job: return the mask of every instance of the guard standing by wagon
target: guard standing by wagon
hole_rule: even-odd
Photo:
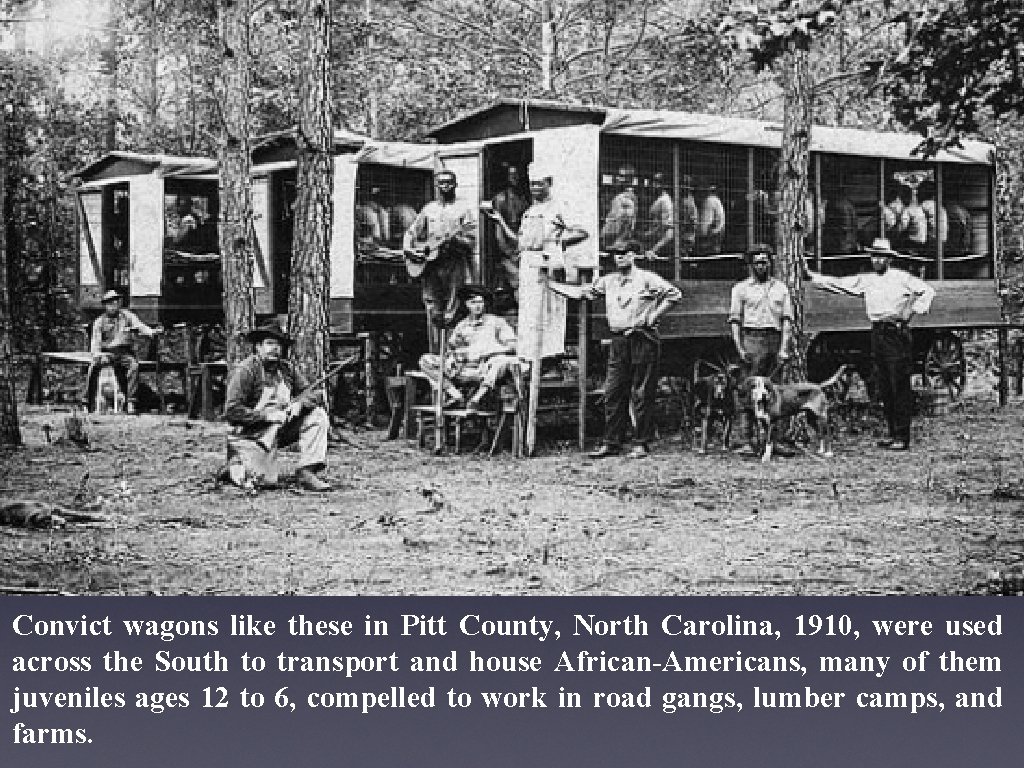
[[[845,277],[833,277],[807,270],[807,274],[815,286],[831,292],[863,297],[868,318],[871,322],[871,344],[877,385],[884,407],[888,430],[887,436],[878,442],[878,446],[894,450],[908,450],[910,445],[913,396],[911,382],[912,360],[912,337],[909,325],[915,315],[928,313],[936,291],[922,280],[904,271],[891,267],[891,258],[900,255],[892,249],[887,238],[876,238],[867,252],[871,254],[872,272]]]
[[[747,255],[751,276],[733,286],[731,294],[729,321],[734,346],[749,376],[776,377],[789,355],[793,316],[792,300],[788,287],[772,275],[773,257],[771,247],[760,243],[749,250]],[[752,439],[752,415],[748,402],[744,408],[738,403],[740,436],[749,444]],[[751,444],[748,452],[754,452]]]
[[[630,399],[635,407],[636,423],[631,457],[647,457],[654,430],[654,407],[657,388],[661,346],[658,323],[662,315],[682,298],[679,289],[655,273],[634,266],[634,261],[643,250],[640,243],[633,240],[612,251],[617,271],[602,276],[582,291],[582,298],[591,299],[601,295],[605,298],[606,314],[612,337],[608,358],[605,391],[605,436],[602,446],[589,455],[593,458],[603,458],[620,454],[629,416]]]

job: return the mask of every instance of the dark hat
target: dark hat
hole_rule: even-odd
[[[645,251],[641,242],[635,239],[631,239],[624,242],[618,242],[614,243],[607,248],[607,252],[612,255],[629,253],[640,254]]]
[[[893,257],[900,255],[896,251],[892,249],[889,239],[880,237],[873,240],[872,244],[865,249],[867,253],[872,255]]]
[[[267,338],[275,338],[284,346],[290,345],[292,341],[285,331],[281,327],[279,323],[275,320],[258,327],[246,334],[245,339],[251,343],[258,344]]]
[[[448,169],[440,169],[435,174],[435,180],[440,181],[442,178],[449,177],[454,181],[456,181],[457,177],[455,173]]]
[[[466,301],[476,297],[481,297],[486,301],[490,301],[493,295],[492,290],[483,285],[470,283],[460,287],[459,294],[461,300]]]
[[[694,188],[692,176],[688,174],[684,174],[681,178],[680,183],[680,188],[683,190],[688,190],[692,191]]]
[[[763,243],[756,243],[749,248],[746,252],[746,259],[748,263],[752,263],[757,256],[762,255],[767,255],[771,261],[774,259],[774,250],[770,245]]]
[[[111,289],[105,292],[101,299],[101,303],[105,304],[106,303],[115,300],[123,300],[122,295],[116,290]]]

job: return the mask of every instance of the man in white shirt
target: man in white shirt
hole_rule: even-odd
[[[863,297],[867,316],[871,323],[872,354],[878,391],[884,406],[888,429],[887,437],[879,441],[879,446],[895,450],[909,450],[913,399],[911,383],[912,359],[912,340],[909,324],[914,315],[927,313],[935,296],[935,290],[919,278],[890,266],[891,258],[898,255],[885,238],[876,238],[867,251],[872,256],[872,272],[845,277],[830,277],[808,270],[808,275],[815,286],[831,292]]]
[[[631,456],[639,458],[647,456],[654,429],[654,408],[660,358],[660,339],[657,328],[660,317],[682,297],[679,289],[656,274],[634,266],[634,260],[642,251],[642,245],[634,239],[613,252],[616,271],[600,277],[581,294],[586,299],[604,296],[607,319],[612,336],[608,357],[605,391],[605,437],[601,447],[589,455],[593,458],[602,458],[620,454],[629,415],[630,399],[635,407],[636,425]]]

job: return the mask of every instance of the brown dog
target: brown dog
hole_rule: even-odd
[[[762,463],[770,462],[773,451],[773,427],[776,422],[802,413],[806,415],[809,425],[816,431],[819,443],[818,453],[825,457],[833,457],[831,429],[829,417],[830,400],[842,400],[849,386],[848,365],[842,365],[831,378],[822,383],[802,382],[781,385],[773,383],[769,378],[757,376],[748,378],[744,386],[749,395],[760,440],[763,446]]]

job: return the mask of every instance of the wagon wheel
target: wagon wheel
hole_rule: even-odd
[[[966,359],[962,342],[959,337],[951,333],[944,333],[936,336],[929,347],[925,358],[924,371],[925,384],[932,389],[946,388],[952,400],[960,399],[966,385]]]

